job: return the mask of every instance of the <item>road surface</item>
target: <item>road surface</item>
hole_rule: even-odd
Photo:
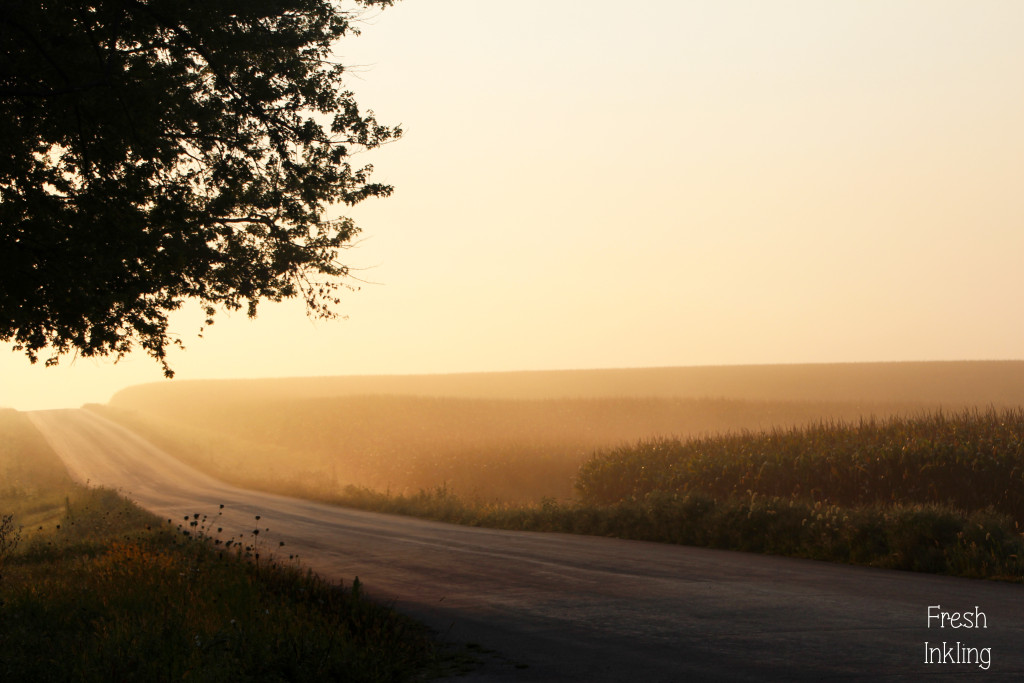
[[[148,509],[176,522],[199,512],[226,529],[221,536],[252,540],[251,531],[259,527],[261,544],[299,555],[301,562],[326,576],[348,582],[357,575],[370,594],[421,620],[455,642],[472,642],[486,654],[483,666],[464,681],[906,681],[922,679],[1000,681],[1024,678],[1024,586],[846,566],[810,561],[595,537],[488,530],[350,510],[231,487],[192,469],[118,425],[85,410],[29,412],[29,416],[79,481],[116,488]],[[928,617],[959,611],[961,629]],[[965,627],[968,612],[975,627]]]

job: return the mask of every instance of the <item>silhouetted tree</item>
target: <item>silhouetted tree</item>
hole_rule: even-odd
[[[350,165],[351,155],[397,137],[401,129],[378,124],[371,111],[362,114],[351,92],[342,87],[343,66],[330,62],[332,43],[357,31],[358,14],[371,6],[391,6],[394,0],[352,0],[351,11],[330,0],[4,0],[0,5],[0,337],[34,361],[47,348],[51,365],[64,353],[122,356],[138,343],[172,375],[164,353],[175,340],[168,333],[167,315],[188,299],[200,300],[210,324],[216,308],[256,310],[258,302],[302,295],[313,314],[331,317],[347,270],[337,256],[359,230],[350,219],[324,220],[324,209],[333,202],[352,205],[368,197],[390,195],[391,186],[370,182],[371,167]]]

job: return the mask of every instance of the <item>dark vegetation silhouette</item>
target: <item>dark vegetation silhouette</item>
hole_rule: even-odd
[[[218,308],[256,313],[257,303],[301,295],[313,315],[333,317],[349,269],[337,259],[359,229],[349,218],[324,219],[326,206],[391,194],[392,187],[370,181],[371,165],[353,166],[352,155],[400,136],[400,128],[378,124],[372,111],[363,112],[342,81],[344,66],[330,61],[333,43],[358,31],[359,16],[369,8],[391,6],[395,0],[353,0],[351,12],[328,0],[181,2],[174,0],[100,0],[93,2],[7,0],[0,5],[0,271],[0,336],[35,362],[44,350],[51,365],[64,354],[121,356],[139,344],[172,375],[165,352],[180,341],[168,332],[167,315],[191,298],[203,305],[209,325]]]

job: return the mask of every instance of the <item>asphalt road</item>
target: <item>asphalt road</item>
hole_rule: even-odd
[[[485,652],[484,666],[463,681],[809,681],[1024,680],[1024,586],[837,565],[818,562],[595,537],[487,530],[356,511],[235,488],[189,468],[122,427],[82,409],[28,413],[77,480],[118,489],[147,508],[176,523],[198,512],[226,530],[219,537],[249,540],[258,526],[264,551],[276,549],[280,556],[297,552],[302,563],[324,575],[348,582],[357,575],[368,593],[427,623],[447,638]],[[969,612],[980,627],[955,627],[927,617],[931,612]]]

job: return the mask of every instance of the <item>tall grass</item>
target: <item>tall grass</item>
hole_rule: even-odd
[[[1022,581],[1024,572],[1024,409],[1007,409],[862,420],[853,423],[823,422],[807,427],[693,439],[654,439],[600,453],[582,466],[576,484],[583,505],[616,511],[615,535],[783,554],[895,568]]]
[[[950,415],[939,411],[925,416],[861,420],[853,423],[821,422],[807,427],[691,439],[653,439],[617,448],[593,457],[581,467],[575,484],[582,502],[604,504],[641,499],[654,492],[678,494],[700,493],[716,497],[784,497],[844,506],[894,503],[943,505],[967,511],[990,508],[1024,522],[1024,409],[968,411]]]

